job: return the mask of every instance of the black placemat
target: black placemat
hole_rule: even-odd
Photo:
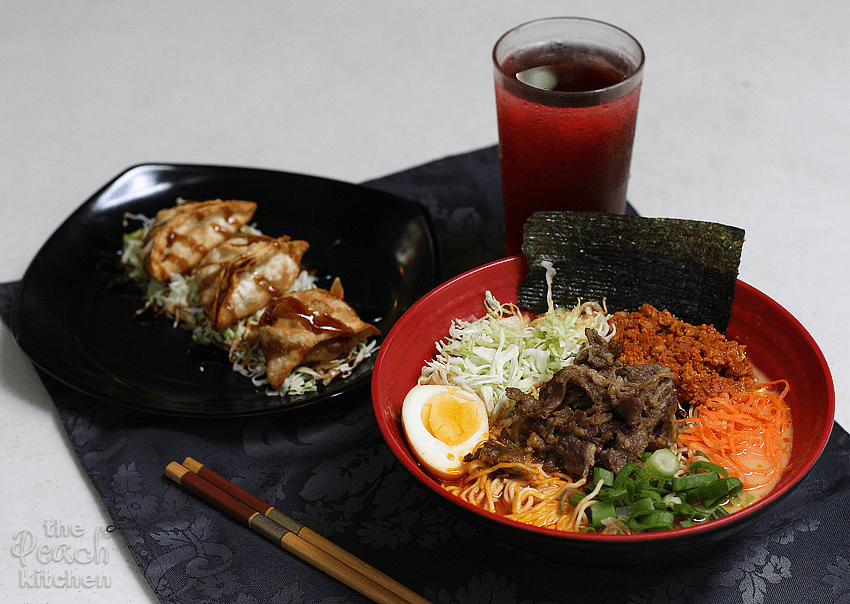
[[[436,603],[628,602],[633,603],[724,602],[850,602],[850,529],[844,515],[850,507],[850,436],[837,424],[824,454],[803,483],[745,534],[733,536],[712,552],[696,552],[688,559],[660,562],[649,560],[641,567],[614,569],[559,565],[496,541],[452,512],[416,484],[390,453],[377,428],[367,387],[316,408],[246,419],[208,420],[169,418],[132,412],[95,402],[40,372],[75,451],[147,580],[163,602],[306,603],[366,602],[363,597],[283,551],[192,496],[164,477],[166,464],[192,456]],[[495,147],[436,161],[368,184],[421,201],[432,213],[438,233],[443,279],[503,256],[498,161]],[[0,284],[0,313],[7,323],[17,283]]]

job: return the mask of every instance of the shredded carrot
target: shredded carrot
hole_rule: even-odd
[[[741,480],[745,489],[753,489],[769,483],[781,473],[789,444],[790,410],[784,398],[789,389],[787,382],[781,380],[757,385],[757,390],[730,394],[725,393],[709,399],[695,408],[692,416],[679,421],[684,426],[678,437],[679,444],[690,448],[690,460],[699,451]],[[770,390],[781,385],[785,386],[778,395]]]

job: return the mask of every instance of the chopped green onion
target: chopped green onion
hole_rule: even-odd
[[[662,496],[657,489],[653,489],[647,488],[643,488],[636,494],[636,498],[648,498],[654,501],[662,501]]]
[[[607,518],[615,516],[615,508],[611,502],[597,501],[590,506],[591,518],[591,524],[597,528],[603,525],[603,520]]]
[[[665,504],[669,506],[681,504],[683,503],[681,497],[677,495],[672,493],[668,493],[661,499]]]
[[[577,506],[580,501],[585,497],[586,497],[586,494],[582,493],[583,494],[579,494],[571,496],[568,501],[570,505],[574,507]]]
[[[615,477],[614,484],[615,487],[622,487],[631,483],[628,480],[631,475],[641,467],[632,462],[628,462]]]
[[[687,491],[687,498],[689,502],[703,502],[709,507],[719,500],[723,500],[728,499],[729,490],[725,479],[719,478],[709,483],[698,486]]]
[[[658,449],[651,454],[644,464],[644,467],[650,475],[666,479],[671,479],[680,470],[680,462],[678,456],[670,449]]]
[[[674,477],[671,482],[672,490],[677,492],[688,491],[694,488],[707,485],[719,479],[718,474],[713,472],[707,472],[705,473],[699,473],[695,474],[691,473],[678,477]]]
[[[698,523],[723,517],[729,513],[723,506],[742,493],[743,485],[737,477],[730,477],[725,469],[706,460],[692,461],[687,473],[679,476],[679,459],[672,450],[659,450],[640,457],[643,464],[628,462],[617,475],[604,468],[594,467],[593,479],[580,492],[572,491],[562,496],[562,502],[568,500],[574,507],[601,482],[602,486],[588,509],[591,530],[610,527],[610,522],[604,520],[613,517],[633,531],[669,530],[678,526],[692,526]]]
[[[726,478],[726,482],[729,489],[729,497],[736,497],[742,493],[743,489],[743,485],[741,480],[737,477],[734,476]]]
[[[596,498],[600,500],[621,502],[622,503],[626,502],[630,499],[628,490],[624,487],[610,487],[608,488],[603,488],[603,490]]]
[[[654,500],[650,496],[636,501],[630,506],[631,510],[631,516],[635,517],[653,512],[655,511]]]
[[[654,511],[643,518],[639,520],[633,517],[629,521],[629,527],[638,530],[664,530],[674,528],[675,517],[672,513],[665,511]]]
[[[715,472],[724,477],[725,478],[729,478],[728,472],[726,469],[718,465],[708,461],[692,461],[689,467],[691,472],[695,472],[698,470],[705,470]]]
[[[613,486],[615,477],[614,473],[607,469],[599,466],[593,467],[593,480],[594,484],[600,482],[608,486]]]

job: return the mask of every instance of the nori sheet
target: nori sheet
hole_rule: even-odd
[[[535,312],[544,312],[547,307],[547,286],[542,261],[550,261],[556,270],[552,290],[555,305],[569,308],[581,301],[605,301],[609,311],[634,311],[647,302],[660,310],[667,309],[679,319],[695,325],[709,324],[724,333],[729,323],[744,236],[743,229],[715,223],[676,219],[580,212],[537,212],[527,221],[524,230],[523,250],[528,264],[528,274],[517,289],[519,307]]]

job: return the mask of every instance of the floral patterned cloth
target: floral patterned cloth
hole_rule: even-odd
[[[366,602],[365,598],[242,527],[165,478],[165,465],[191,456],[430,599],[439,604],[579,602],[676,603],[683,602],[776,603],[850,603],[850,524],[844,516],[850,508],[850,436],[837,424],[824,455],[800,486],[743,534],[734,535],[709,552],[694,552],[691,558],[615,569],[557,564],[499,542],[453,512],[418,485],[393,457],[377,429],[367,387],[317,407],[259,417],[204,421],[154,416],[102,405],[40,373],[74,449],[139,566],[162,603],[321,603]],[[493,147],[437,161],[367,184],[420,200],[432,214],[438,235],[443,279],[503,255],[497,152]],[[7,322],[17,283],[0,284],[0,313]]]

